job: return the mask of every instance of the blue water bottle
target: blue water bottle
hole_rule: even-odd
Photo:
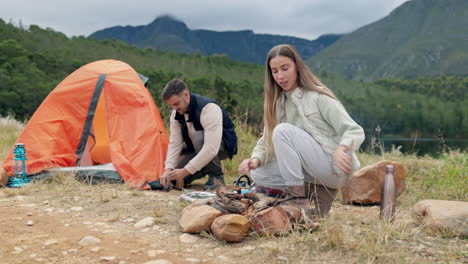
[[[31,181],[30,180],[27,176],[26,157],[26,153],[25,144],[23,143],[16,143],[15,146],[13,154],[14,154],[14,162],[15,162],[13,170],[13,176],[9,178],[9,182],[8,182],[7,186],[13,188],[21,187],[29,183]]]

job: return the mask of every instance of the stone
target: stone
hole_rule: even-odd
[[[192,263],[199,263],[202,261],[200,259],[194,258],[185,258],[186,261]]]
[[[139,228],[152,227],[154,224],[155,219],[152,217],[147,217],[139,221],[135,224],[134,225],[135,228]]]
[[[226,257],[222,255],[218,256],[217,257],[218,263],[233,263],[233,261]]]
[[[293,223],[297,223],[300,221],[302,214],[301,216],[301,211],[298,207],[287,205],[281,205],[280,207],[285,211],[288,216],[290,222]]]
[[[73,211],[78,212],[83,210],[83,208],[78,206],[79,207],[71,207],[70,210]]]
[[[49,246],[55,244],[59,243],[58,242],[57,240],[47,240],[46,242],[45,240],[44,246]]]
[[[24,251],[25,250],[21,247],[14,247],[14,252],[12,253],[20,253]]]
[[[213,233],[218,240],[223,240],[229,242],[239,242],[243,240],[247,236],[250,226],[249,220],[244,216],[237,214],[228,214],[219,217],[214,220],[211,226],[211,229]]]
[[[187,234],[183,234],[179,237],[179,241],[182,243],[186,243],[188,244],[195,243],[198,239],[199,238],[193,235]]]
[[[162,259],[158,259],[160,260],[153,260],[148,262],[142,263],[145,264],[172,264],[172,262],[168,260]]]
[[[245,246],[239,249],[242,251],[253,251],[255,248],[256,247],[250,246]]]
[[[464,237],[468,237],[468,202],[460,201],[434,200],[423,200],[416,203],[413,207],[411,213],[413,218],[417,223],[422,224],[436,231],[444,231]]]
[[[125,223],[131,223],[135,222],[135,219],[131,218],[129,218],[122,221]]]
[[[78,244],[81,246],[85,246],[97,244],[101,242],[101,240],[100,239],[93,236],[87,236],[80,240]]]
[[[103,262],[111,262],[115,260],[117,258],[114,256],[102,256],[101,258],[100,256],[100,261]]]
[[[34,224],[35,223],[31,220],[28,220],[27,222],[27,226],[33,226]]]
[[[180,226],[182,231],[186,233],[198,233],[204,231],[209,231],[212,224],[214,220],[218,217],[222,215],[222,212],[208,205],[200,205],[198,206],[189,206],[183,209],[181,217],[179,221]]]
[[[8,178],[9,178],[6,171],[2,168],[0,166],[0,187],[2,186],[6,186],[6,185],[8,182]]]
[[[255,214],[250,220],[251,228],[259,234],[265,235],[269,234],[272,235],[286,233],[290,231],[292,227],[287,214],[282,207],[271,207],[266,209]]]
[[[406,189],[406,170],[402,163],[391,161],[379,161],[381,162],[369,165],[355,172],[351,180],[341,191],[344,203],[351,204],[379,204],[381,197],[381,189],[386,171],[386,165],[394,165],[394,173],[397,192],[397,197]]]
[[[100,251],[101,249],[101,247],[95,247],[93,248],[89,251],[96,253]]]

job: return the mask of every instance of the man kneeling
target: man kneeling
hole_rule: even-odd
[[[211,190],[216,188],[215,179],[219,179],[224,184],[224,176],[221,165],[221,160],[233,157],[237,152],[237,138],[234,125],[226,111],[222,108],[212,99],[189,92],[187,85],[182,80],[174,79],[168,83],[163,90],[161,96],[173,109],[170,119],[170,139],[164,172],[160,179],[161,184],[165,187],[172,181],[176,181],[176,188],[181,188],[196,180],[208,175],[209,177],[204,187],[205,190]]]

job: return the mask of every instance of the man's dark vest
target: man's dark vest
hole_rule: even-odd
[[[200,116],[203,108],[209,103],[214,103],[220,107],[222,111],[223,119],[223,130],[222,141],[224,144],[227,153],[230,159],[232,159],[233,155],[237,154],[237,137],[235,131],[235,127],[227,112],[217,103],[213,100],[207,97],[192,93],[190,93],[190,102],[188,108],[188,119],[189,120],[185,121],[184,115],[182,115],[176,112],[175,116],[175,120],[179,121],[182,131],[182,135],[188,151],[193,152],[195,151],[193,144],[188,134],[187,122],[192,122],[194,127],[196,131],[204,130],[200,122]]]

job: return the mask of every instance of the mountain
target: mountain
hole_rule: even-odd
[[[204,55],[221,54],[225,54],[234,60],[259,64],[263,64],[267,53],[273,46],[280,44],[287,43],[295,46],[304,58],[309,58],[341,37],[341,35],[324,35],[315,40],[310,40],[294,37],[264,34],[255,34],[252,30],[233,31],[190,30],[185,23],[170,16],[162,16],[145,26],[118,26],[100,30],[90,35],[90,38],[94,38],[99,40],[110,39],[116,39],[136,46],[142,48],[150,47],[156,49],[192,54],[198,51]]]
[[[308,65],[316,71],[332,73],[337,73],[346,78],[366,81],[387,78],[413,78],[419,76],[458,75],[467,76],[468,72],[468,11],[468,0],[412,0],[403,4],[382,19],[360,28],[353,32],[346,35],[307,61]]]

